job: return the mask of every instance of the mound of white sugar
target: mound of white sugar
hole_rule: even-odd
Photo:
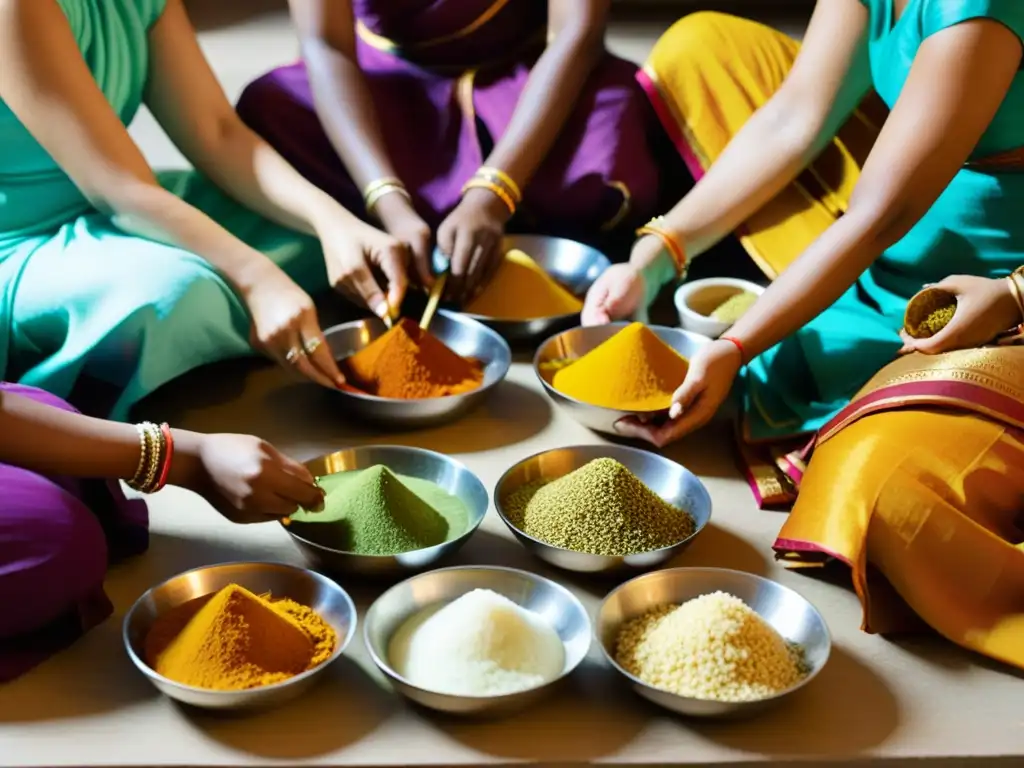
[[[536,687],[552,680],[561,674],[564,664],[564,646],[557,633],[544,619],[490,590],[476,589],[439,608],[427,609],[406,621],[393,636],[388,651],[390,664],[400,675],[415,686],[439,693],[473,696],[493,696],[512,693]]]

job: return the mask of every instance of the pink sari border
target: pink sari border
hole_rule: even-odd
[[[852,568],[854,564],[848,558],[821,545],[816,543],[793,539],[777,538],[773,544],[772,548],[776,553],[797,552],[809,552],[820,553],[839,561]]]
[[[886,386],[855,401],[838,413],[819,433],[821,439],[827,439],[831,433],[839,430],[855,420],[879,411],[928,404],[939,406],[948,405],[997,417],[1017,426],[1024,424],[1024,404],[1016,399],[972,383],[944,381],[920,381]],[[894,398],[908,398],[906,404],[894,404],[890,401]]]
[[[696,181],[700,180],[706,172],[693,149],[690,145],[655,83],[643,69],[638,69],[636,76],[636,80],[647,96],[658,118],[666,132]]]

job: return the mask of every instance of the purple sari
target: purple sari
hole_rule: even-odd
[[[357,58],[368,82],[389,156],[425,221],[435,228],[459,201],[461,187],[483,163],[491,145],[505,132],[531,69],[545,46],[547,0],[353,0],[358,23]],[[657,207],[659,173],[648,137],[657,123],[636,78],[637,66],[606,53],[593,71],[553,148],[526,188],[515,228],[534,232],[592,239],[595,232],[632,228],[650,219]],[[239,114],[304,175],[351,210],[364,212],[362,198],[327,138],[316,115],[305,65],[299,63],[271,71],[247,87],[238,104]]]
[[[109,560],[142,552],[148,545],[148,513],[144,502],[127,500],[116,482],[78,480],[65,477],[46,477],[20,468],[0,463],[0,600],[0,683],[12,680],[66,646],[110,615],[113,608],[102,587]],[[10,392],[62,410],[75,411],[69,404],[41,390],[0,382],[0,397]]]

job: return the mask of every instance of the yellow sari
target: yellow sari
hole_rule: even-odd
[[[922,621],[957,644],[1024,669],[1024,347],[1004,346],[933,356],[911,355],[885,366],[809,444],[756,446],[738,439],[749,483],[761,506],[795,504],[775,543],[778,559],[791,568],[817,568],[836,560],[848,565],[864,610],[863,629],[883,633],[920,629]],[[663,124],[696,179],[700,178],[750,116],[776,92],[796,59],[800,44],[760,24],[715,13],[697,13],[678,23],[659,41],[638,78]],[[862,103],[821,156],[793,183],[747,222],[738,234],[744,247],[769,278],[778,274],[843,214],[885,116],[885,105],[873,94]],[[971,164],[1004,170],[1024,170],[1024,153],[1017,152]]]

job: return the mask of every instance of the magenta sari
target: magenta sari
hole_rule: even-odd
[[[144,552],[148,544],[148,512],[143,500],[127,501],[116,482],[78,480],[65,477],[47,477],[13,466],[0,463],[0,606],[0,684],[16,678],[67,645],[112,614],[112,606],[102,587],[109,560]],[[61,399],[35,388],[0,383],[0,397],[9,391],[62,410],[75,410]]]
[[[491,145],[506,129],[532,67],[545,46],[546,0],[354,0],[358,31],[358,60],[369,84],[389,157],[412,195],[417,210],[431,226],[437,226],[459,201],[462,184],[481,166]],[[657,130],[656,120],[635,78],[637,66],[606,53],[591,75],[553,149],[526,188],[515,226],[520,230],[590,239],[597,232],[637,226],[652,217],[657,207],[659,174],[647,134]],[[248,86],[238,104],[239,114],[305,176],[353,211],[364,211],[361,197],[327,138],[316,116],[305,65],[298,63],[271,71]]]

